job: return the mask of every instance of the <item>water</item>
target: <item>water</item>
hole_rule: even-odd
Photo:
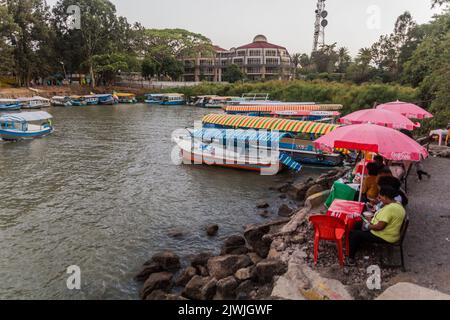
[[[0,298],[41,299],[137,299],[139,287],[132,279],[142,264],[156,251],[169,248],[185,258],[202,250],[217,251],[222,237],[242,231],[243,225],[263,221],[255,212],[255,203],[260,199],[277,197],[269,189],[273,184],[288,178],[286,173],[276,177],[261,176],[254,173],[223,168],[202,166],[177,166],[172,164],[170,154],[174,146],[170,139],[173,130],[190,126],[204,115],[213,111],[190,107],[165,107],[142,105],[120,105],[64,108],[53,108],[48,111],[53,114],[56,131],[51,135],[42,139],[12,143],[0,142]],[[81,268],[81,290],[67,290],[67,266],[76,265]],[[204,226],[210,223],[220,224],[219,237],[209,238],[205,235]],[[174,228],[183,230],[185,234],[180,240],[172,238],[167,234]],[[305,177],[315,172],[306,170]]]

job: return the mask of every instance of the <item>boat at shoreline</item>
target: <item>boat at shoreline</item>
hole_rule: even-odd
[[[71,96],[70,98],[73,106],[85,106],[87,105],[87,101],[86,103],[84,96]]]
[[[42,111],[37,111],[33,112],[27,112],[7,114],[0,116],[0,137],[6,141],[15,141],[23,139],[32,139],[44,136],[52,133],[54,129],[51,121],[52,117],[49,113]],[[33,124],[37,122],[41,124]]]
[[[292,111],[337,111],[341,110],[343,106],[339,104],[315,104],[307,103],[277,102],[271,102],[262,104],[256,103],[236,105],[229,105],[224,107],[225,113],[233,115],[249,115],[249,114],[257,116],[272,116],[270,115],[275,112]]]
[[[93,95],[98,99],[98,104],[101,105],[114,105],[116,102],[112,94],[95,94],[97,95]]]
[[[145,94],[145,98],[144,102],[148,104],[152,104],[159,105],[161,103],[162,97],[165,95],[163,94]]]
[[[51,106],[50,99],[38,96],[33,96],[35,97],[25,97],[19,98],[17,99],[21,105],[22,109],[39,109],[49,107]]]
[[[86,102],[87,105],[95,105],[99,104],[99,97],[98,99],[97,95],[88,95],[84,96],[84,98]]]
[[[16,111],[21,109],[21,103],[16,99],[0,99],[0,111]]]
[[[115,95],[117,98],[119,103],[126,104],[132,104],[137,103],[136,95],[132,93],[115,93]]]
[[[161,98],[160,106],[161,105],[184,105],[186,102],[185,96],[182,94],[174,93],[170,93],[172,94],[164,94]]]
[[[50,102],[52,106],[61,107],[72,106],[72,103],[70,97],[64,96],[55,96],[50,99]]]

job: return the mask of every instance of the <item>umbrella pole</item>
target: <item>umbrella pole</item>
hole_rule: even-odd
[[[362,198],[362,194],[364,178],[366,167],[366,156],[364,152],[363,155],[363,166],[361,178],[360,187],[359,198],[359,202],[361,202]]]

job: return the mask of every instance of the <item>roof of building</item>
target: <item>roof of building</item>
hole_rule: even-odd
[[[215,45],[213,45],[213,49],[217,52],[226,52],[227,50],[219,46]]]
[[[257,35],[253,40],[253,42],[239,47],[236,49],[246,49],[261,48],[265,48],[282,49],[287,50],[286,48],[278,45],[273,44],[268,42],[266,37],[263,35]]]

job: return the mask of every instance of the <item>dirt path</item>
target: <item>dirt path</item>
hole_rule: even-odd
[[[446,293],[450,295],[450,159],[438,158],[430,158],[423,163],[425,168],[431,175],[431,179],[426,178],[420,183],[414,171],[410,176],[408,194],[410,201],[407,211],[410,217],[410,226],[405,241],[406,263],[407,273],[402,273],[395,277],[393,281],[408,281]]]

